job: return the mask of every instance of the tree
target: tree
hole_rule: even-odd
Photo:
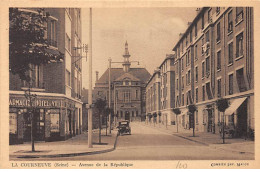
[[[225,112],[228,107],[229,107],[229,103],[228,99],[224,98],[221,98],[216,101],[217,109],[221,112],[223,113],[222,129],[222,134],[223,144],[225,144]]]
[[[60,61],[64,58],[64,54],[57,50],[51,50],[49,42],[46,35],[47,28],[46,24],[49,17],[49,13],[47,13],[42,9],[37,9],[37,13],[22,11],[17,8],[10,8],[9,11],[9,71],[13,74],[18,74],[21,80],[30,81],[30,78],[27,71],[31,70],[30,68],[30,64],[38,65],[42,64],[46,64],[54,62]]]
[[[178,115],[182,113],[181,112],[179,108],[177,107],[178,108],[173,108],[172,110],[174,114],[175,112],[176,116],[176,120],[177,132],[178,134]]]
[[[104,115],[105,113],[106,123],[106,137],[107,135],[107,129],[108,127],[107,122],[107,118],[111,112],[111,116],[112,114],[112,109],[108,107],[106,107],[104,111],[105,112]],[[110,124],[111,126],[111,122],[110,120]]]
[[[190,104],[189,106],[188,104],[188,109],[192,116],[193,131],[193,137],[195,137],[195,124],[194,117],[194,113],[197,109],[196,105],[192,104]]]
[[[48,41],[46,35],[47,28],[46,25],[49,17],[49,13],[45,13],[44,9],[37,9],[37,13],[19,10],[18,8],[10,8],[9,11],[9,70],[12,74],[16,75],[17,74],[21,80],[27,81],[29,86],[28,92],[30,92],[31,86],[32,85],[28,70],[32,70],[29,65],[36,65],[47,64],[53,62],[61,61],[65,57],[61,52],[54,50],[50,50]],[[31,128],[33,128],[34,120],[34,111],[30,110],[33,109],[31,102],[28,108],[30,112]],[[35,152],[34,143],[34,136],[33,129],[31,129],[31,133],[32,151]],[[25,94],[25,95],[30,97],[27,99],[32,99],[31,95]]]
[[[95,103],[95,108],[97,108],[99,115],[99,143],[101,143],[101,115],[104,111],[106,106],[106,100],[104,100],[100,98],[98,98]]]

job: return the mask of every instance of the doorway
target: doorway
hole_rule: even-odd
[[[243,138],[247,137],[247,101],[246,99],[238,109],[237,112],[237,120],[236,135],[237,137],[241,137]]]
[[[130,120],[130,116],[129,111],[125,111],[125,120]]]

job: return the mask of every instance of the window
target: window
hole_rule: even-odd
[[[236,7],[236,23],[238,23],[243,20],[243,7]]]
[[[243,56],[243,32],[239,34],[236,38],[236,57],[240,57]]]
[[[206,83],[206,90],[208,98],[208,100],[214,99],[213,98],[213,97],[211,89],[210,82]]]
[[[204,12],[202,15],[202,29],[204,29]]]
[[[233,74],[230,74],[229,77],[229,95],[232,95],[233,93]]]
[[[132,111],[132,117],[134,117],[134,111]]]
[[[176,79],[176,88],[178,91],[178,79]]]
[[[136,99],[138,99],[138,90],[136,90]]]
[[[65,41],[65,47],[70,53],[71,51],[71,40],[68,35],[69,34],[66,34]]]
[[[204,37],[202,37],[202,44],[201,48],[202,52],[201,50],[202,56],[204,53],[204,48],[203,50],[204,41]]]
[[[202,78],[204,78],[205,74],[205,62],[202,62]]]
[[[57,43],[56,32],[56,21],[55,20],[51,20],[49,24],[49,30],[50,32],[48,42],[51,46],[53,46],[57,47]]]
[[[130,90],[125,90],[123,93],[123,99],[125,103],[126,103],[130,102],[130,98],[131,94],[130,96]]]
[[[184,70],[184,66],[183,57],[181,60],[181,70],[183,71]]]
[[[210,57],[207,57],[206,60],[206,76],[208,77],[210,73]]]
[[[217,82],[217,95],[219,99],[221,96],[221,79],[218,79]]]
[[[231,42],[228,46],[228,60],[229,64],[233,64],[233,42]]]
[[[220,21],[217,25],[217,35],[216,42],[219,42],[221,39],[220,24]]]
[[[188,74],[188,86],[190,84],[191,80],[191,71],[189,69]]]
[[[190,51],[191,50],[188,51],[187,62],[188,67],[190,64],[190,56],[191,58],[190,53],[191,55]]]
[[[31,64],[29,65],[31,69],[30,71],[29,69],[29,75],[32,81],[32,87],[35,88],[43,88],[44,90],[43,75],[43,70],[42,66],[38,65]],[[24,86],[27,87],[28,85],[29,87],[28,82],[24,82]]]
[[[202,89],[203,94],[202,95],[202,100],[205,101],[205,86],[203,86]]]
[[[17,134],[17,113],[9,113],[9,133],[12,134]]]
[[[228,14],[228,33],[232,32],[233,30],[233,19],[232,12],[231,10]]]
[[[195,60],[199,59],[198,58],[197,45],[195,45]]]
[[[190,44],[192,41],[192,29],[190,32]]]
[[[217,54],[217,69],[218,71],[221,70],[221,51],[218,51]]]
[[[195,81],[198,82],[198,67],[196,65],[195,70]]]
[[[239,90],[241,92],[247,91],[246,85],[245,84],[243,68],[242,68],[236,71],[236,77]]]
[[[197,104],[198,100],[198,89],[197,87],[195,93],[196,98],[195,99]]]
[[[211,19],[212,21],[211,16],[212,16],[211,13],[211,9],[209,9],[208,12],[208,23],[211,23]]]
[[[195,23],[195,37],[197,37],[197,23]]]
[[[179,103],[179,97],[177,95],[176,100],[176,107],[178,107]]]
[[[217,16],[220,12],[220,7],[216,7],[216,14]]]
[[[184,48],[183,44],[183,40],[181,46],[182,52],[183,54],[183,48],[184,50],[183,46]]]
[[[184,94],[182,94],[182,106],[184,106]]]
[[[71,76],[70,72],[66,69],[66,84],[67,86],[71,86]]]
[[[209,42],[209,31],[207,31],[206,34],[206,42]]]
[[[188,91],[186,94],[186,105],[189,105],[189,100]]]
[[[136,116],[138,116],[138,111],[136,111]]]
[[[182,91],[184,88],[184,76],[182,76]]]
[[[122,119],[123,116],[123,111],[120,111],[120,115]]]
[[[186,35],[186,49],[188,44],[188,39]]]

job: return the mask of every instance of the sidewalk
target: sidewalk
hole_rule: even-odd
[[[247,140],[239,138],[225,139],[225,144],[221,144],[223,143],[223,141],[219,134],[215,134],[206,132],[199,132],[195,131],[195,137],[193,137],[193,131],[191,128],[190,130],[186,129],[178,128],[178,134],[176,126],[170,125],[166,126],[161,124],[146,124],[143,122],[138,124],[142,125],[156,129],[165,132],[169,134],[173,134],[175,136],[180,137],[184,139],[198,143],[203,145],[212,147],[218,149],[228,150],[229,151],[242,153],[254,154],[254,148],[255,146],[254,141]]]
[[[35,148],[36,152],[31,152],[31,144],[30,142],[18,145],[10,145],[9,148],[9,153],[10,157],[21,158],[31,158],[46,157],[50,158],[55,157],[66,157],[84,155],[96,154],[108,152],[112,151],[115,149],[117,138],[117,130],[112,130],[110,135],[108,130],[108,136],[105,135],[106,133],[105,129],[102,129],[101,136],[102,134],[101,140],[101,144],[98,143],[99,139],[98,134],[98,130],[94,130],[93,133],[93,148],[88,148],[88,136],[87,132],[84,133],[76,136],[64,141],[48,142],[36,142],[35,144]]]

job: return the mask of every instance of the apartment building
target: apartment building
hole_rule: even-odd
[[[55,53],[57,50],[64,54],[63,62],[52,63],[45,65],[31,65],[32,70],[28,71],[31,78],[31,86],[30,90],[31,94],[37,95],[33,105],[35,109],[34,114],[34,124],[33,133],[36,140],[47,141],[64,140],[81,133],[82,129],[82,100],[81,102],[82,75],[81,46],[82,48],[81,29],[81,9],[71,8],[45,8],[44,10],[50,14],[48,21],[44,24],[47,28],[46,37],[50,45],[49,50]],[[29,101],[24,94],[28,93],[29,87],[28,83],[22,80],[17,75],[13,75],[10,71],[9,78],[9,100],[10,144],[22,143],[31,140],[31,129],[30,116],[28,112]],[[19,10],[28,14],[37,12],[37,8],[19,8]]]
[[[236,137],[247,137],[254,129],[254,49],[253,8],[249,7],[205,7],[201,9],[197,9],[198,13],[194,20],[189,25],[185,32],[181,34],[179,40],[172,50],[176,53],[175,68],[176,72],[175,103],[176,107],[179,107],[182,113],[178,116],[179,126],[190,130],[193,120],[189,114],[186,106],[190,104],[195,104],[197,108],[194,119],[196,131],[218,133],[223,118],[223,114],[217,110],[216,101],[219,98],[228,98],[230,105],[225,114],[225,122],[226,126],[233,130]]]
[[[146,85],[146,122],[154,122],[160,123],[161,121],[161,114],[160,109],[161,104],[160,95],[161,90],[160,88],[161,84],[161,80],[160,77],[161,77],[159,68],[157,68],[154,72],[150,79],[148,81]],[[150,115],[153,118],[149,118]]]

